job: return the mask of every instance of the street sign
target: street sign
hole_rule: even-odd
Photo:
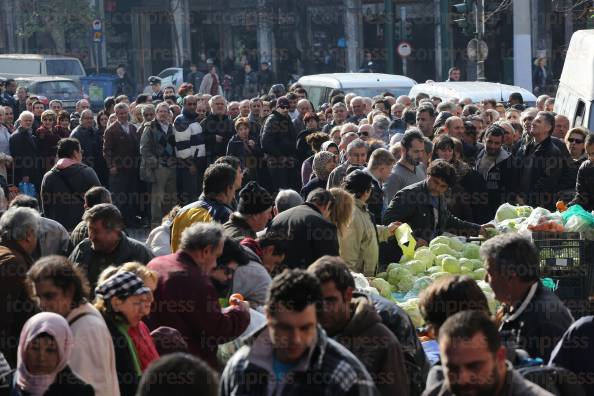
[[[101,43],[103,39],[102,22],[100,19],[94,19],[92,23],[93,42],[96,43]]]
[[[399,56],[403,58],[405,58],[411,55],[412,51],[412,49],[411,44],[405,41],[401,41],[397,47],[397,51]]]
[[[482,62],[486,60],[488,55],[488,46],[486,42],[481,40],[474,38],[468,42],[467,49],[467,53],[468,57],[471,62]]]

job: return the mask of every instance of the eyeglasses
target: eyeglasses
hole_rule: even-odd
[[[369,136],[369,133],[365,131],[361,132],[357,132],[357,135],[360,136]]]
[[[279,109],[289,109],[289,106],[278,106]]]
[[[570,143],[580,144],[584,143],[584,140],[581,139],[569,138],[566,140]]]

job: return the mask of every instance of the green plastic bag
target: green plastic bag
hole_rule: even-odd
[[[569,232],[586,232],[594,228],[594,216],[590,213],[585,210],[581,205],[577,204],[571,206],[565,211],[561,213],[565,228]]]
[[[414,254],[416,246],[416,240],[413,236],[411,227],[406,223],[402,223],[395,231],[395,237],[398,245],[401,249],[404,256],[411,259],[414,258]]]

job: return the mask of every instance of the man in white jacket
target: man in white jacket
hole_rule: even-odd
[[[68,363],[69,367],[87,383],[93,386],[96,396],[119,396],[120,392],[116,374],[115,355],[112,339],[102,316],[87,300],[89,292],[89,284],[84,274],[65,257],[56,255],[45,257],[37,261],[27,273],[27,282],[33,296],[39,303],[41,310],[61,314],[68,322],[74,336],[74,342],[71,357]]]

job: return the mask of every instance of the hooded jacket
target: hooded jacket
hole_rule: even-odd
[[[364,365],[372,377],[381,395],[400,395],[405,396],[409,394],[409,387],[402,349],[398,340],[392,332],[384,325],[372,302],[365,296],[353,297],[351,304],[352,319],[341,332],[333,337],[337,341],[352,352]]]
[[[489,219],[493,219],[497,209],[501,204],[510,200],[510,195],[513,191],[516,174],[513,167],[513,160],[511,154],[502,148],[495,160],[488,168],[486,174],[482,174],[486,184],[485,185],[488,196],[487,208],[489,212]],[[476,161],[475,170],[480,173],[480,166],[481,162],[486,155],[486,150],[483,149],[478,155]]]

